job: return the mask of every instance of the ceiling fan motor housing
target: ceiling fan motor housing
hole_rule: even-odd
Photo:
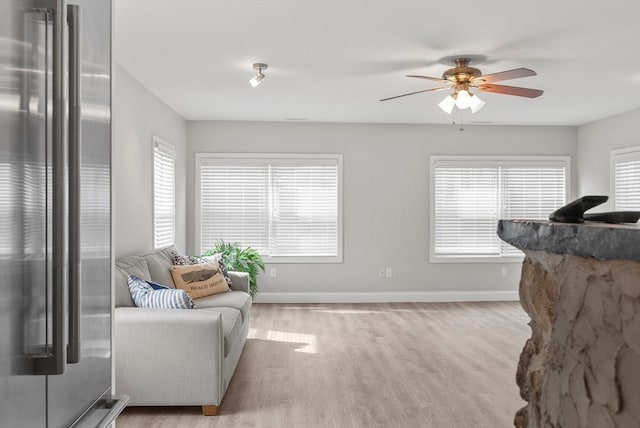
[[[456,67],[446,70],[443,74],[443,79],[450,81],[453,85],[467,84],[471,83],[472,79],[480,77],[482,75],[481,71],[477,68],[468,66],[470,59],[468,58],[458,58],[454,60]]]

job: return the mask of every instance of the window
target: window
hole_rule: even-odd
[[[173,145],[165,141],[158,137],[153,136],[153,157],[154,161],[153,172],[153,195],[154,201],[153,205],[154,227],[154,247],[157,248],[169,245],[175,243],[175,151]]]
[[[342,262],[342,155],[325,155],[211,154],[201,153],[196,155],[197,174],[196,247],[201,253],[211,248],[220,239],[255,248],[267,262]]]
[[[547,219],[550,213],[565,204],[568,189],[569,157],[483,157],[431,156],[431,262],[459,262],[504,261],[509,258],[520,259],[522,255],[520,251],[500,240],[496,233],[498,219]]]
[[[640,146],[635,146],[611,151],[612,193],[614,201],[614,210],[640,210]]]

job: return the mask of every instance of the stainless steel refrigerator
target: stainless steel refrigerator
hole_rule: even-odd
[[[126,403],[126,397],[111,396],[111,32],[111,0],[0,0],[0,428],[107,426]]]

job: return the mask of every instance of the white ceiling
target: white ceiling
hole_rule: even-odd
[[[640,107],[640,57],[637,46],[640,39],[640,2],[633,0],[458,0],[453,2],[418,0],[115,0],[115,61],[174,110],[187,120],[243,120],[280,121],[302,119],[315,122],[446,123],[452,122],[533,125],[578,125]],[[448,58],[462,55],[478,59],[471,64],[487,74],[519,67],[534,69],[539,75],[498,83],[542,89],[546,92],[537,100],[490,93],[481,94],[487,105],[473,116],[469,110],[449,116],[436,106],[448,92],[424,93],[384,102],[379,99],[438,86],[437,82],[408,78],[406,73],[439,77],[450,65]],[[254,89],[249,85],[254,61],[269,64],[264,82]]]

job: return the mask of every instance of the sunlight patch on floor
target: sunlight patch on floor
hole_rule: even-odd
[[[295,352],[308,353],[318,353],[317,340],[316,335],[270,330],[262,330],[250,328],[248,334],[248,339],[257,339],[297,344],[302,345],[294,350]]]

